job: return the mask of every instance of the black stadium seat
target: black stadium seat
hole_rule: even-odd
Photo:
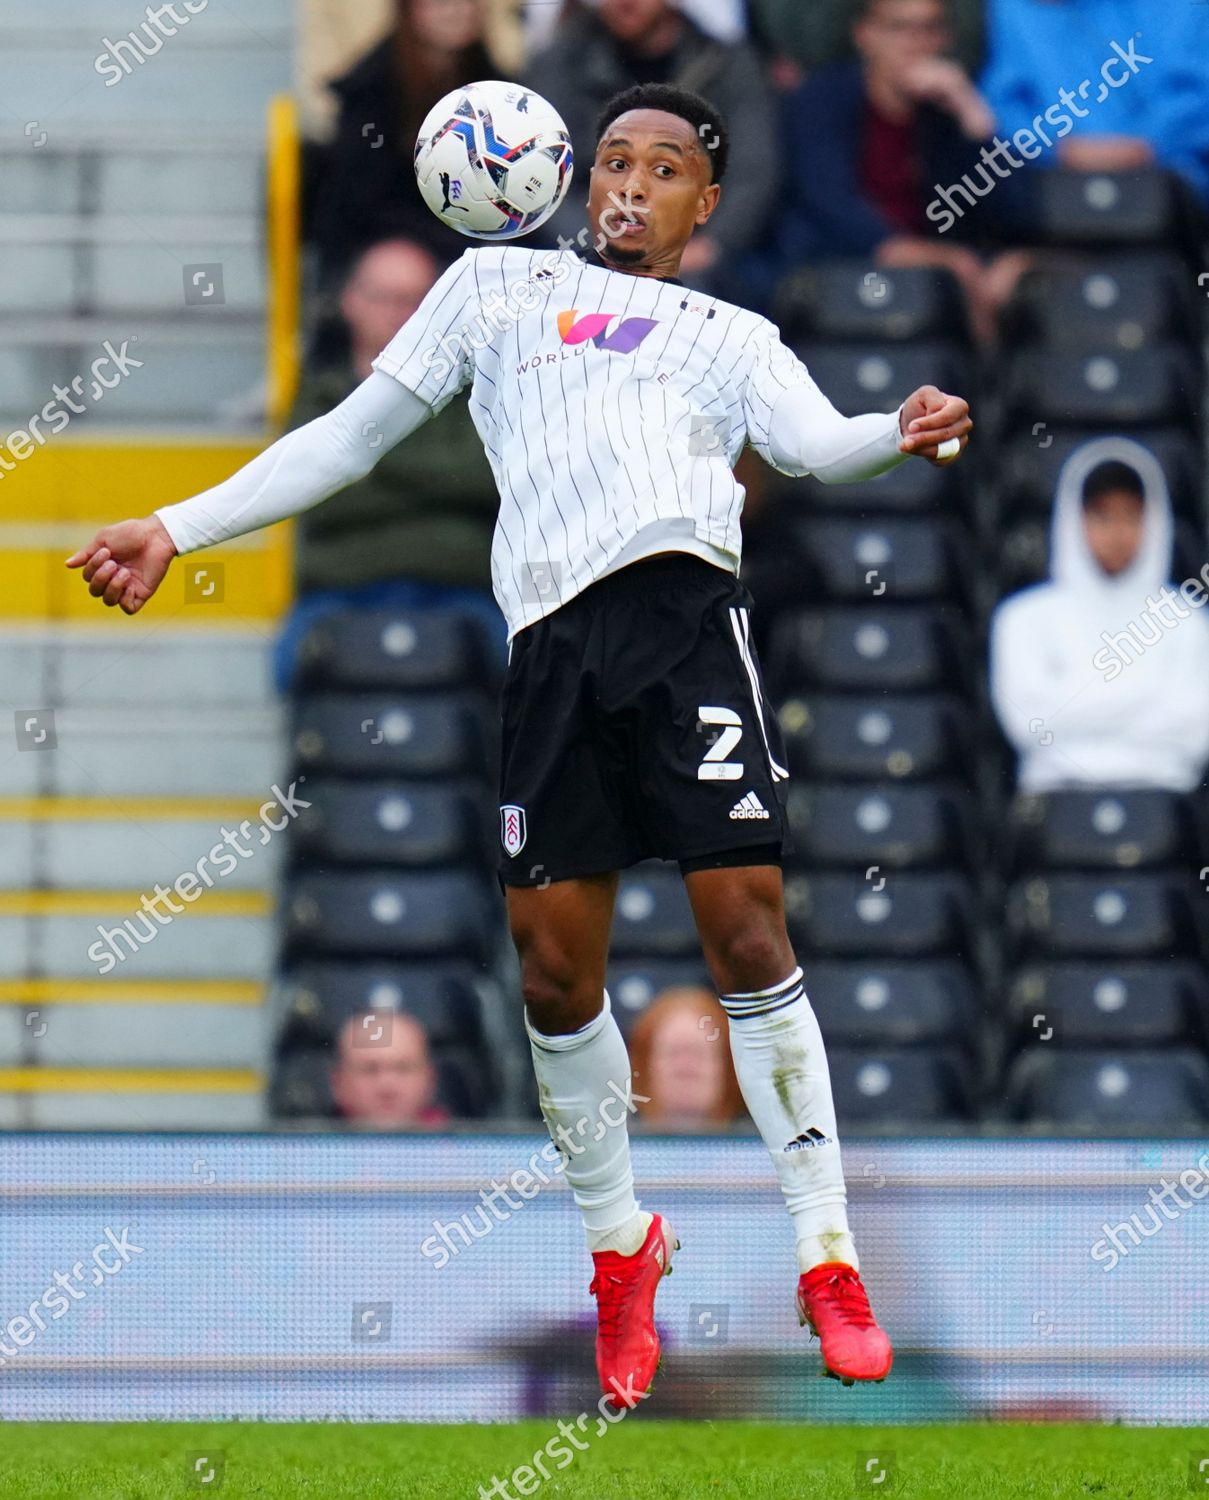
[[[997,537],[996,575],[1000,596],[1049,577],[1050,541],[1051,522],[1047,519],[1021,522],[1010,526]],[[1193,526],[1185,519],[1176,519],[1173,530],[1173,559],[1171,577],[1178,579],[1195,577],[1205,565],[1205,547],[1202,528]]]
[[[644,863],[622,873],[617,894],[611,940],[611,953],[618,958],[639,955],[650,957],[681,956],[702,963],[701,947],[686,889],[677,868]]]
[[[864,520],[805,515],[791,523],[786,534],[805,566],[810,568],[824,599],[843,602],[860,602],[880,598],[888,602],[917,602],[949,599],[966,603],[973,570],[966,530],[951,521],[925,518]]]
[[[1025,275],[1005,313],[1002,328],[1010,343],[1036,342],[1053,346],[1063,344],[1126,351],[1148,347],[1168,340],[1178,342],[1196,338],[1197,325],[1188,291],[1187,269],[1174,256],[1163,262],[1135,258],[1106,256],[1072,262],[1046,265]]]
[[[1064,348],[1051,351],[1032,346],[1019,350],[1010,361],[1003,388],[1007,423],[1018,430],[1044,422],[1055,427],[1063,425],[1123,428],[1177,425],[1195,433],[1199,414],[1202,378],[1198,363],[1185,348],[1168,343],[1131,351],[1074,351]]]
[[[1009,891],[1007,905],[1008,931],[1021,955],[1043,957],[1168,957],[1174,954],[1191,955],[1198,952],[1197,933],[1187,887],[1183,879],[1151,874],[1062,874],[1036,875],[1016,883]]]
[[[1019,796],[1012,807],[1008,825],[1011,845],[1010,867],[1016,871],[1039,869],[1130,869],[1176,865],[1191,866],[1203,846],[1197,812],[1189,800],[1166,790],[1151,789],[1127,791],[1066,790]]]
[[[806,988],[828,1046],[865,1046],[968,1045],[976,1036],[980,1017],[975,983],[970,971],[958,961],[943,958],[938,960],[878,961],[863,959],[810,961],[806,966]]]
[[[932,778],[965,772],[971,758],[969,716],[961,700],[949,695],[861,695],[819,694],[783,701],[779,715],[790,770],[796,777],[870,780]]]
[[[894,514],[931,516],[949,511],[964,517],[968,475],[961,464],[941,467],[925,463],[905,462],[871,480],[850,484],[826,484],[812,477],[792,478],[770,469],[766,477],[771,491],[789,494],[804,513],[814,514],[828,511],[850,515]]]
[[[302,698],[295,703],[291,736],[296,770],[306,772],[378,777],[485,775],[492,769],[484,710],[466,695],[335,694],[325,693]]]
[[[480,1042],[484,980],[481,973],[462,961],[441,964],[374,962],[332,962],[308,960],[291,967],[276,981],[275,996],[282,1018],[282,1039],[287,1043],[330,1044],[350,1017],[359,1013],[386,1014],[399,1011],[421,1020],[433,1045],[476,1045]]]
[[[802,962],[815,955],[863,958],[951,956],[969,951],[974,910],[973,890],[963,877],[950,873],[852,871],[847,874],[807,875],[786,871],[784,886],[788,931]]]
[[[1199,964],[1171,960],[1159,962],[1072,961],[1049,964],[1034,963],[1012,974],[1008,991],[1008,1012],[1021,1045],[1090,1046],[1157,1046],[1199,1041],[1206,1036],[1205,1024],[1209,1016],[1209,979]]]
[[[1202,1125],[1209,1117],[1209,1065],[1202,1053],[1188,1049],[1094,1049],[1082,1050],[1039,1047],[1019,1056],[1009,1075],[1009,1096],[1014,1116],[1040,1124],[1053,1123],[1093,1131],[1129,1131],[1144,1126],[1174,1134]]]
[[[454,611],[350,611],[322,619],[309,628],[298,651],[299,686],[337,688],[355,691],[378,689],[410,691],[435,688],[451,689],[489,684],[485,644],[478,623]]]
[[[696,958],[688,954],[677,959],[635,957],[631,958],[617,957],[607,969],[606,984],[614,1012],[622,1029],[626,1033],[659,993],[667,988],[702,986],[714,994],[713,982],[703,958],[698,951]]]
[[[865,261],[834,261],[794,271],[780,286],[773,315],[786,342],[869,340],[915,342],[923,340],[968,342],[965,307],[958,282],[950,271],[932,268],[875,268]]]
[[[315,776],[306,782],[306,797],[311,806],[300,810],[291,831],[291,850],[296,863],[392,865],[408,867],[472,864],[481,868],[494,851],[494,829],[488,830],[483,791],[441,783],[394,781],[353,781]]]
[[[895,692],[959,690],[966,688],[973,657],[962,620],[955,612],[932,606],[897,606],[874,602],[861,607],[849,606],[818,610],[788,611],[772,626],[767,674],[776,696],[813,687],[865,691],[884,689]]]
[[[873,412],[895,412],[907,396],[924,384],[933,384],[951,392],[969,389],[968,364],[958,346],[933,342],[904,345],[882,342],[857,345],[811,343],[794,347],[822,391],[843,415],[852,416]]]
[[[795,863],[810,867],[868,867],[875,864],[891,869],[969,865],[973,857],[974,808],[971,794],[956,785],[915,784],[863,785],[790,783],[787,801],[787,814],[795,849]]]
[[[1158,169],[1143,169],[1129,172],[1088,172],[1053,170],[1030,174],[1034,205],[1033,235],[1046,244],[1084,248],[1170,246],[1188,231],[1184,200],[1175,174]]]
[[[966,1066],[960,1053],[953,1049],[907,1048],[854,1049],[834,1048],[828,1055],[837,1112],[843,1122],[880,1126],[892,1124],[922,1126],[968,1119],[972,1113],[972,1093]]]
[[[404,873],[388,869],[337,874],[299,873],[288,882],[285,897],[286,942],[291,953],[355,957],[470,958],[484,964],[492,958],[496,942],[496,908],[489,902],[484,879],[459,872]]]

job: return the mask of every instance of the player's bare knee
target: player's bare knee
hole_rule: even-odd
[[[795,964],[793,951],[780,916],[756,908],[745,921],[728,924],[711,938],[707,954],[716,984],[722,993],[742,993],[769,987],[788,976]]]
[[[588,1024],[600,1011],[603,1005],[603,989],[586,985],[583,977],[570,962],[553,957],[544,957],[532,952],[522,963],[521,991],[531,1026],[546,1035],[566,1035]]]

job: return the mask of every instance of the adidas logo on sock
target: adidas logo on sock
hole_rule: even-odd
[[[756,794],[752,791],[745,795],[732,809],[729,816],[732,820],[749,819],[769,819],[771,815],[763,806]]]
[[[833,1139],[822,1132],[816,1127],[811,1127],[807,1133],[801,1134],[787,1144],[783,1149],[785,1153],[815,1148],[834,1143]]]

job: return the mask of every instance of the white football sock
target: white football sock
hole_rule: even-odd
[[[630,1061],[606,991],[602,1011],[586,1026],[566,1036],[545,1036],[526,1020],[542,1112],[552,1138],[566,1160],[565,1174],[581,1213],[591,1251],[615,1250],[628,1256],[642,1247],[652,1216],[640,1212],[635,1197],[627,1127],[632,1104]]]
[[[786,980],[763,991],[720,996],[728,1016],[732,1054],[744,1100],[771,1156],[795,1228],[799,1268],[803,1273],[823,1261],[843,1261],[859,1269],[856,1251],[848,1228],[845,1191],[829,1072],[820,1028],[804,991],[802,971],[798,966]]]

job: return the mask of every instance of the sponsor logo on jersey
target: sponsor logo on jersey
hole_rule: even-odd
[[[808,1132],[799,1135],[788,1143],[783,1149],[783,1153],[814,1149],[822,1146],[834,1144],[834,1139],[826,1135],[816,1127],[810,1127]]]
[[[591,342],[598,348],[624,354],[633,354],[653,330],[660,325],[658,320],[640,317],[623,319],[618,323],[618,314],[592,313],[580,316],[578,310],[573,309],[558,314],[558,325],[562,343],[574,346]]]
[[[745,795],[732,809],[728,817],[733,820],[758,819],[769,819],[771,815],[761,802],[754,791]]]
[[[511,804],[500,806],[501,828],[501,841],[507,854],[513,857],[523,848],[527,835],[526,813],[523,807]]]

